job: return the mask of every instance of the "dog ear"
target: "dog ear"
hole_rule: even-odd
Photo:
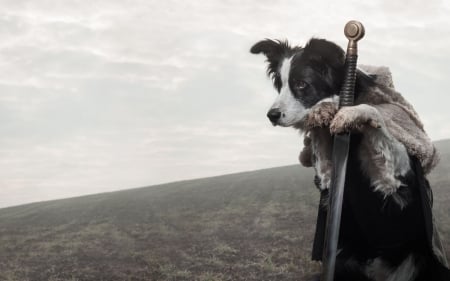
[[[265,39],[255,44],[249,51],[254,54],[258,54],[263,53],[267,58],[268,66],[267,70],[267,74],[271,77],[275,88],[280,92],[281,86],[281,81],[277,74],[278,69],[283,58],[287,57],[293,53],[300,48],[290,48],[288,41],[275,40]]]
[[[283,50],[281,41],[277,40],[266,39],[260,41],[253,45],[250,51],[253,54],[258,54],[262,53],[267,56],[270,55],[277,53],[281,53],[279,52]]]
[[[312,60],[318,60],[326,62],[330,66],[335,69],[338,69],[344,66],[345,60],[345,53],[343,49],[334,43],[323,39],[312,38],[305,46],[304,51],[309,54]]]
[[[312,38],[309,42],[305,45],[304,50],[305,55],[309,58],[311,64],[316,70],[320,72],[329,84],[336,88],[339,88],[342,82],[344,71],[345,57],[345,53],[343,49],[334,43],[323,39]]]
[[[249,51],[253,54],[258,54],[262,53],[266,56],[268,60],[278,60],[283,56],[287,54],[292,51],[292,50],[287,41],[286,41],[266,39],[256,43]]]

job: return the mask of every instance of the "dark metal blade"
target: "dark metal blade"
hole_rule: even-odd
[[[334,136],[333,151],[333,163],[332,184],[330,192],[328,216],[327,217],[327,229],[325,237],[324,259],[323,262],[322,281],[333,281],[334,277],[335,267],[341,218],[344,189],[348,156],[350,145],[350,133],[345,134],[339,134]]]

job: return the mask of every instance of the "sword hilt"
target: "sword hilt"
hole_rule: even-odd
[[[354,91],[356,80],[357,54],[357,41],[364,37],[365,31],[364,26],[360,22],[356,21],[349,21],[346,25],[344,29],[344,34],[349,40],[347,48],[345,67],[345,73],[344,80],[339,97],[340,95],[340,100],[339,107],[348,106],[352,106],[354,103]]]

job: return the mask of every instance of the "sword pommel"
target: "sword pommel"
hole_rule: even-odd
[[[347,54],[350,55],[357,55],[357,41],[364,37],[365,33],[365,31],[364,27],[360,22],[352,20],[348,22],[345,26],[344,31],[345,36],[349,39],[349,41],[347,49]]]

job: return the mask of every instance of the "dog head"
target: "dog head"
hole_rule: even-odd
[[[345,53],[338,45],[323,39],[317,39],[313,38],[303,47],[291,47],[287,41],[276,41],[267,39],[257,43],[251,48],[250,52],[254,54],[263,53],[267,58],[268,66],[267,73],[272,79],[275,88],[279,94],[267,115],[274,126],[278,125],[286,127],[291,126],[302,128],[302,121],[308,113],[310,108],[322,100],[339,94],[339,91],[343,78],[345,58]]]

